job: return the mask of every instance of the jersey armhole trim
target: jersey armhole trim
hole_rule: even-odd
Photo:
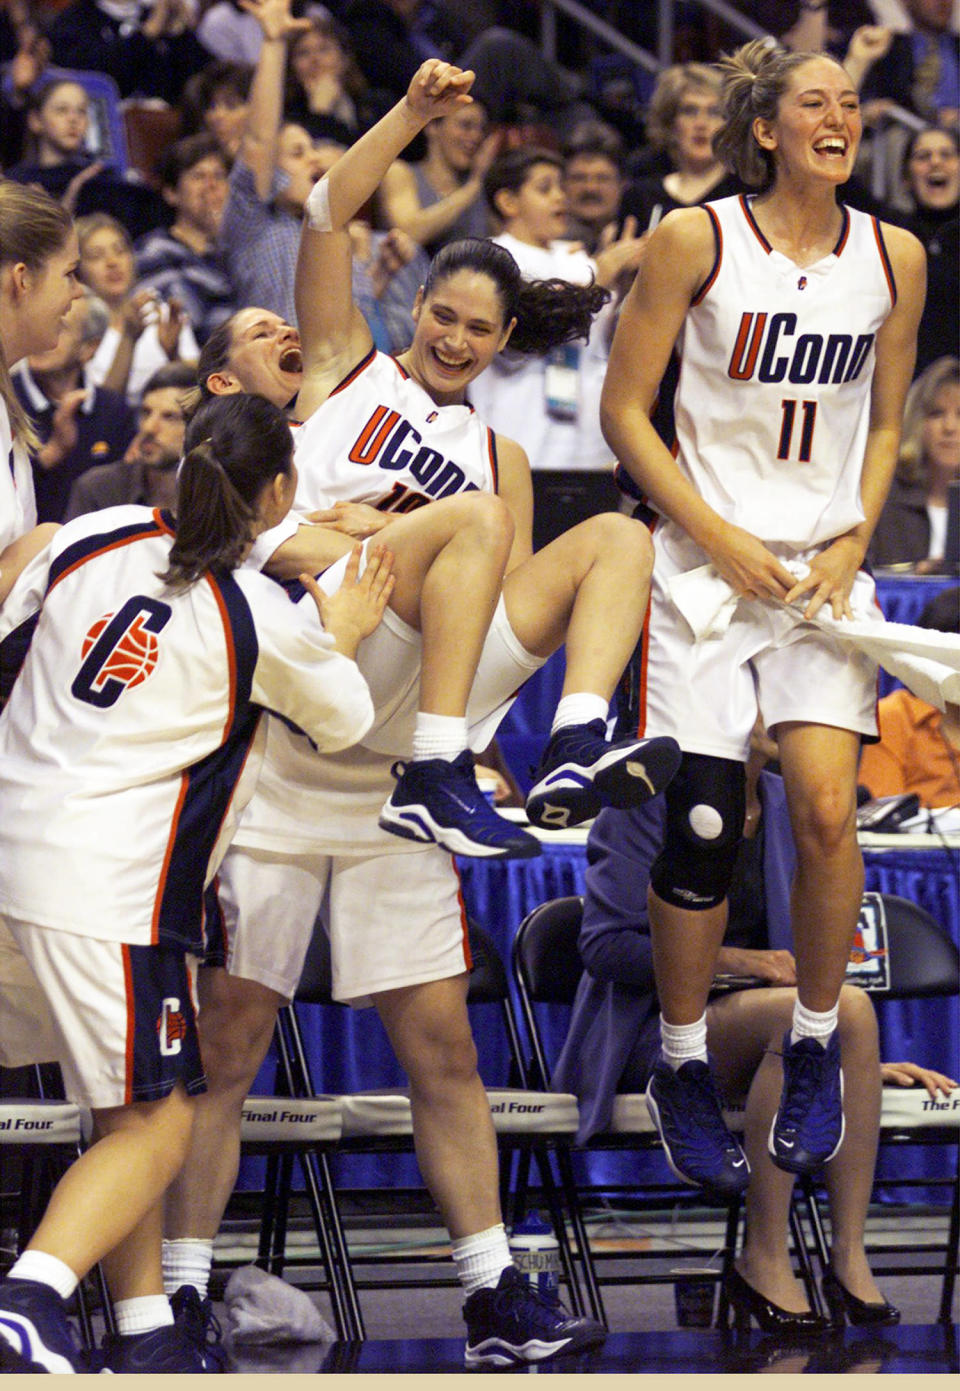
[[[499,488],[499,472],[498,457],[495,432],[488,426],[486,428],[487,435],[489,459],[492,476],[493,492],[498,494]]]
[[[880,221],[875,215],[872,219],[874,234],[881,262],[886,278],[892,302],[891,307],[895,306],[897,302],[897,291],[895,278],[883,235]]]
[[[377,348],[373,345],[368,352],[346,375],[333,389],[329,394],[329,398],[345,389],[371,364],[377,355]]]
[[[707,278],[695,292],[691,302],[691,307],[700,304],[716,280],[722,262],[723,246],[722,232],[719,221],[715,212],[708,204],[703,206],[710,219],[714,237],[715,253],[713,264]]]

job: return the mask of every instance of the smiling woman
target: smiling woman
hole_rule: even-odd
[[[876,735],[874,665],[852,667],[826,637],[812,634],[803,622],[828,603],[836,620],[854,615],[881,622],[872,580],[860,567],[892,479],[924,288],[924,252],[912,235],[837,204],[836,191],[850,176],[862,131],[857,96],[846,70],[822,54],[782,52],[757,40],[724,61],[724,123],[714,140],[717,153],[756,192],[669,213],[651,237],[642,273],[626,302],[614,340],[601,408],[605,433],[622,464],[660,514],[646,660],[645,732],[673,733],[683,748],[682,768],[666,793],[668,834],[651,874],[650,921],[662,1018],[661,1049],[647,1095],[674,1167],[689,1181],[727,1194],[743,1190],[748,1178],[743,1152],[727,1130],[706,1072],[706,1002],[726,919],[726,901],[743,821],[743,766],[757,712],[777,739],[799,860],[792,905],[799,999],[783,1043],[784,1088],[768,1144],[774,1163],[792,1173],[812,1173],[837,1151],[844,1135],[836,1009],[860,902],[863,878],[854,817],[859,739]],[[740,601],[728,632],[701,644],[680,621],[668,593],[675,577],[711,564]],[[682,333],[676,456],[660,441],[648,416],[669,356]],[[694,824],[705,807],[718,818],[709,836]]]

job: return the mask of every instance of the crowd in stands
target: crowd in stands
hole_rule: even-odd
[[[536,44],[538,6],[434,0],[300,0],[294,11],[304,18],[281,71],[261,45],[262,27],[247,0],[18,0],[0,11],[3,176],[45,188],[81,220],[82,277],[92,293],[53,363],[21,364],[16,388],[37,418],[43,449],[34,460],[41,519],[63,520],[74,481],[88,468],[125,458],[146,381],[169,363],[193,363],[207,338],[238,306],[257,303],[294,325],[293,281],[303,204],[316,179],[399,97],[424,55],[454,58],[477,71],[474,104],[434,123],[395,166],[354,225],[354,292],[380,349],[399,352],[409,343],[411,310],[430,255],[457,236],[504,238],[528,275],[594,276],[615,291],[588,344],[560,349],[552,361],[497,364],[475,388],[489,419],[528,444],[538,483],[538,546],[572,517],[618,506],[609,451],[600,434],[597,404],[616,307],[641,262],[647,235],[668,211],[742,190],[712,150],[719,121],[719,78],[710,61],[738,37],[690,4],[676,7],[677,62],[653,80],[637,68],[630,77],[638,97],[624,101],[621,63],[560,27],[560,67],[546,61]],[[894,105],[923,120],[901,143],[901,178],[882,203],[871,192],[870,148],[845,194],[851,204],[910,227],[927,249],[930,286],[915,368],[947,381],[958,350],[958,40],[949,0],[831,0],[827,2],[743,7],[787,47],[822,48],[843,58],[862,92],[867,129],[882,127]],[[906,460],[873,554],[878,563],[938,561],[943,537],[916,499],[924,466],[908,431]],[[159,103],[169,116],[136,167],[117,152],[97,74],[112,78],[118,98]],[[650,20],[614,0],[594,0],[592,8],[633,40],[656,47]],[[948,424],[938,474],[935,520],[944,515],[945,487],[958,468],[955,424]],[[655,422],[663,438],[672,438],[673,362],[657,403]],[[904,505],[921,511],[903,525]]]

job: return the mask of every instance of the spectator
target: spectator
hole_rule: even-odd
[[[197,384],[194,368],[182,363],[170,363],[156,371],[146,384],[138,414],[138,429],[120,462],[106,463],[88,470],[72,486],[64,521],[109,506],[132,504],[173,509],[176,497],[177,469],[182,456],[185,427],[183,400],[186,393]]]
[[[956,357],[945,357],[929,365],[912,385],[906,400],[899,458],[896,474],[871,543],[870,558],[875,566],[912,563],[918,573],[928,572],[944,559],[946,538],[948,486],[960,479],[960,363]]]
[[[618,132],[601,122],[585,122],[573,131],[564,148],[564,186],[568,203],[567,237],[580,242],[591,256],[597,251],[603,232],[618,220],[621,200],[625,187],[623,145]]]
[[[599,399],[606,367],[613,308],[611,303],[595,319],[585,346],[570,342],[541,358],[502,354],[471,384],[471,402],[494,430],[516,440],[530,457],[534,488],[534,544],[537,549],[579,521],[601,510],[617,510],[619,497],[612,479],[613,454],[602,437],[599,420]],[[566,229],[567,203],[562,181],[563,161],[550,151],[524,146],[499,155],[485,178],[485,193],[504,230],[495,240],[511,252],[526,280],[563,280],[583,285],[593,279],[602,286],[613,287],[638,264],[644,245],[628,231],[593,258],[562,240]]]
[[[213,135],[199,134],[177,141],[162,157],[158,170],[163,199],[174,211],[174,220],[168,229],[159,228],[148,234],[136,246],[136,271],[138,287],[154,289],[162,300],[176,299],[183,307],[200,346],[214,329],[229,317],[236,307],[233,290],[217,240],[227,196],[227,161]]]
[[[956,33],[951,32],[952,0],[904,0],[912,23],[911,32],[891,34],[887,50],[870,66],[863,79],[862,88],[866,115],[876,117],[891,103],[900,105],[931,122],[956,127],[960,105],[960,42]]]
[[[867,787],[874,798],[915,792],[925,808],[960,806],[960,705],[948,703],[943,713],[903,688],[898,688],[880,701],[878,707],[880,742],[864,746],[860,760],[859,782]],[[955,634],[960,626],[960,591],[959,587],[942,592],[926,606],[918,621],[918,626]]]
[[[712,141],[722,123],[720,76],[714,68],[700,63],[684,63],[665,68],[658,77],[647,115],[647,147],[657,161],[657,167],[626,190],[621,203],[622,216],[633,215],[641,232],[652,229],[665,213],[677,207],[687,207],[742,191],[742,186],[715,156]]]
[[[73,0],[53,19],[48,31],[54,63],[68,68],[104,72],[113,77],[123,98],[135,95],[159,98],[174,106],[178,103],[185,81],[208,61],[208,55],[193,31],[192,9],[186,0]]]
[[[17,365],[12,374],[16,393],[33,420],[40,443],[32,458],[38,521],[62,522],[72,485],[91,466],[123,454],[136,428],[133,415],[122,395],[95,385],[88,366],[108,326],[108,310],[101,300],[88,291],[70,306],[56,347],[41,354],[31,354]]]
[[[116,170],[91,157],[85,148],[89,125],[89,101],[84,87],[72,79],[54,79],[33,88],[27,103],[27,151],[25,157],[6,171],[9,177],[21,183],[37,185],[61,201],[70,212],[84,215],[100,210],[108,210],[136,233],[156,224],[162,213],[162,205],[151,189],[121,177]]]
[[[392,165],[380,188],[380,204],[386,224],[399,228],[425,247],[430,257],[446,243],[464,237],[485,237],[489,230],[489,211],[483,192],[483,179],[499,148],[500,136],[489,134],[487,117],[483,106],[477,101],[430,123],[425,129],[426,157],[411,163],[399,159]]]
[[[759,988],[731,991],[714,998],[707,1008],[708,1046],[728,1097],[746,1097],[745,1143],[750,1165],[744,1246],[724,1287],[740,1323],[754,1317],[762,1330],[786,1337],[826,1332],[827,1322],[812,1311],[794,1272],[788,1242],[788,1219],[794,1178],[774,1166],[766,1145],[780,1090],[780,1043],[794,1004],[796,975],[790,937],[789,880],[794,853],[781,779],[761,770],[764,753],[754,745],[747,770],[747,809],[731,899],[728,929],[718,960],[719,972],[754,978]],[[553,1074],[553,1086],[579,1096],[581,1142],[608,1127],[616,1093],[643,1091],[657,1057],[659,1018],[646,899],[650,869],[663,844],[665,809],[662,796],[617,817],[601,812],[589,834],[587,882],[579,945],[584,967],[564,1048]],[[876,1155],[881,1079],[904,1086],[917,1081],[934,1097],[951,1094],[956,1082],[908,1063],[880,1067],[875,1016],[867,994],[846,985],[841,992],[840,1021],[844,1047],[846,1136],[842,1148],[824,1170],[831,1215],[831,1262],[822,1285],[832,1320],[893,1325],[900,1312],[884,1300],[871,1274],[862,1242]]]
[[[309,21],[309,28],[293,36],[288,51],[285,120],[304,127],[313,140],[348,145],[380,118],[390,104],[389,95],[372,90],[358,67],[346,32],[328,16],[314,16]]]
[[[369,326],[376,348],[394,355],[410,346],[413,330],[413,308],[419,288],[424,283],[430,262],[424,250],[401,230],[395,227],[388,232],[374,231],[364,222],[357,220],[350,224],[352,259],[352,295]]]
[[[78,220],[77,229],[80,245],[80,277],[106,302],[110,315],[110,324],[90,365],[92,380],[124,394],[136,406],[146,380],[165,362],[176,359],[195,360],[200,350],[181,304],[175,299],[161,300],[154,289],[136,290],[134,283],[135,262],[132,244],[126,229],[108,214],[98,213]]]
[[[182,103],[185,135],[207,131],[217,141],[228,164],[232,164],[238,152],[246,124],[253,68],[229,62],[214,62],[190,78],[185,85]]]
[[[197,37],[204,46],[220,60],[234,64],[241,64],[254,67],[259,57],[263,33],[254,15],[250,13],[242,0],[215,0],[204,11],[197,25]],[[329,12],[325,5],[317,3],[300,3],[293,6],[294,14],[328,16]]]
[[[916,371],[921,371],[936,359],[947,355],[960,357],[960,334],[957,311],[960,300],[960,156],[957,130],[931,127],[912,135],[905,152],[905,173],[916,211],[904,219],[904,223],[922,242],[927,253],[928,289],[919,332]]]

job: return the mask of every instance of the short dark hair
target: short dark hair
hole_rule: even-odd
[[[498,211],[495,201],[496,194],[504,190],[517,193],[526,181],[532,168],[539,164],[548,164],[563,172],[563,160],[555,151],[539,146],[524,146],[505,151],[496,157],[484,178],[484,193],[492,209]]]
[[[179,389],[186,393],[196,387],[197,375],[195,367],[181,361],[165,363],[153,373],[147,381],[141,393],[142,397],[153,391],[168,389]]]
[[[625,170],[625,158],[623,141],[618,131],[603,121],[582,121],[573,129],[563,148],[563,158],[566,163],[577,157],[604,157],[614,164],[622,176]]]
[[[228,165],[222,148],[211,134],[200,132],[176,141],[165,149],[157,164],[157,172],[162,188],[175,189],[182,175],[204,159],[214,156],[220,160],[226,173]]]

